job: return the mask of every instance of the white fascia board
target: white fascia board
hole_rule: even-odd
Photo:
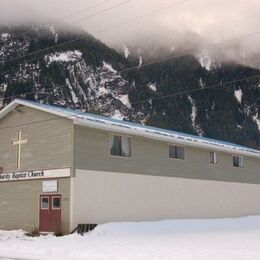
[[[72,115],[70,116],[69,114],[58,111],[55,110],[50,108],[50,109],[44,107],[38,106],[40,105],[35,105],[22,100],[19,100],[17,101],[19,105],[23,105],[38,110],[52,114],[63,117],[70,118],[74,116]]]
[[[57,111],[43,107],[36,105],[33,104],[22,100],[15,100],[12,102],[0,111],[0,119],[2,118],[17,107],[18,106],[20,105],[32,108],[45,112],[59,116],[70,119],[74,119],[75,116],[76,116],[76,112],[75,114],[70,116],[69,114]]]
[[[82,125],[82,126],[95,128],[108,131],[127,134],[140,136],[152,139],[166,142],[179,144],[208,149],[241,155],[246,155],[252,157],[260,158],[260,154],[248,151],[244,151],[239,149],[226,147],[218,145],[204,143],[202,142],[182,139],[175,137],[161,135],[149,132],[144,130],[134,129],[120,125],[119,126],[106,123],[98,122],[90,120],[82,119],[78,118],[76,113],[71,115],[58,111],[39,106],[22,100],[16,99],[3,109],[0,112],[0,119],[4,117],[7,114],[14,109],[19,105],[23,105],[29,107],[46,112],[59,116],[73,120],[74,124]]]
[[[16,100],[14,101],[9,104],[4,108],[0,111],[0,119],[4,117],[6,115],[11,111],[16,108],[18,104],[17,104]]]
[[[116,133],[119,133],[131,135],[135,135],[161,141],[183,145],[202,148],[215,151],[221,151],[233,154],[253,157],[260,158],[260,152],[259,154],[248,151],[244,151],[234,148],[222,147],[218,145],[203,143],[198,141],[198,142],[182,139],[175,137],[165,136],[144,131],[136,129],[133,129],[125,127],[108,124],[97,122],[94,121],[76,118],[75,120],[74,118],[74,124],[77,125],[108,131]]]

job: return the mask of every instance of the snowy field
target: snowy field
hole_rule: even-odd
[[[231,260],[246,260],[250,259],[255,260],[260,259],[260,217],[246,217],[248,218],[215,220],[173,220],[156,222],[136,223],[114,223],[102,225],[98,227],[90,233],[84,236],[74,234],[62,237],[49,236],[34,238],[26,237],[23,231],[0,231],[0,259],[61,259],[114,260],[142,260],[147,259],[151,260],[155,259],[198,260],[218,260],[222,259]]]

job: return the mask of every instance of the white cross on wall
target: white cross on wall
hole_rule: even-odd
[[[22,144],[26,144],[27,143],[27,139],[23,140],[22,139],[22,133],[19,129],[18,134],[18,138],[14,140],[11,141],[12,145],[18,146],[17,147],[17,168],[18,170],[21,169],[21,146]]]

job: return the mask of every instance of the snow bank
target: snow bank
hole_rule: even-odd
[[[4,241],[11,240],[20,239],[25,237],[26,232],[22,230],[18,230],[6,231],[0,230],[0,243]]]
[[[46,236],[31,238],[25,236],[23,231],[0,231],[0,258],[37,259],[71,259],[75,260],[79,259],[112,260],[147,260],[163,259],[168,260],[231,260],[256,260],[260,259],[260,249],[259,245],[260,235],[260,217],[255,216],[237,219],[187,220],[169,220],[154,222],[124,223],[111,223],[98,226],[95,230],[83,236],[74,234],[62,237]]]
[[[96,228],[92,233],[92,235],[112,236],[116,237],[129,236],[149,236],[172,235],[183,233],[205,232],[228,231],[256,230],[260,230],[260,217],[245,217],[247,218],[229,219],[224,219],[182,220],[167,220],[151,222],[143,222],[113,223],[101,225]]]

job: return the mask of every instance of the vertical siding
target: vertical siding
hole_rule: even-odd
[[[0,192],[1,196],[0,201],[0,229],[23,229],[27,231],[32,231],[39,228],[39,197],[42,193],[42,180],[31,180],[29,181],[22,181],[4,182],[0,183]],[[59,178],[58,181],[58,193],[62,193],[62,231],[67,234],[70,230],[70,178]]]
[[[251,183],[260,184],[260,160],[252,157],[245,157],[245,168],[233,168],[232,153],[219,152],[219,165],[210,165],[209,160],[209,150],[195,147],[185,146],[185,160],[168,159],[168,143],[137,136],[132,136],[132,158],[115,157],[110,155],[109,144],[110,132],[96,129],[79,126],[75,126],[75,169],[90,170],[110,172],[132,173],[157,176],[177,177],[197,179],[214,180],[232,182]]]

